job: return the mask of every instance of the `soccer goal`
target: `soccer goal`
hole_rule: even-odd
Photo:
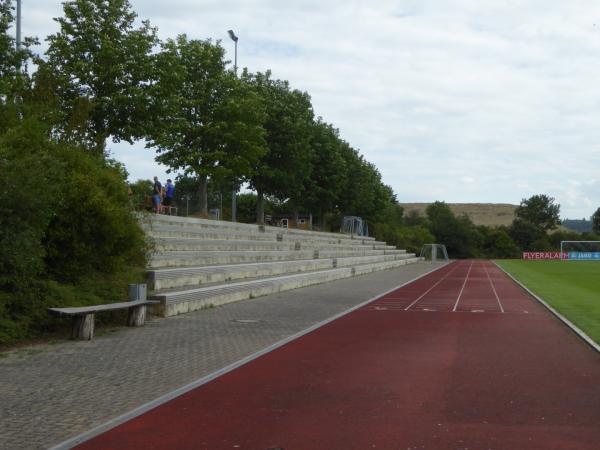
[[[424,244],[421,250],[420,257],[428,261],[449,261],[447,250],[445,245],[439,244]]]
[[[600,261],[600,241],[561,241],[560,248],[560,255],[562,260],[577,261],[587,261],[591,260]]]

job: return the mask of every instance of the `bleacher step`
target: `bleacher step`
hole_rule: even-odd
[[[300,250],[278,251],[169,251],[155,254],[151,257],[149,269],[155,269],[171,267],[177,267],[197,265],[212,265],[254,262],[279,261],[307,259],[335,258],[353,256],[370,256],[381,255],[404,254],[404,250],[393,249],[385,250],[380,250],[360,249],[356,250]]]
[[[158,293],[151,297],[156,300],[160,300],[160,304],[154,307],[154,312],[166,317],[224,304],[279,292],[327,282],[380,270],[388,269],[419,261],[419,257],[391,261],[316,271],[254,280],[200,288]]]
[[[362,256],[283,261],[219,265],[209,266],[199,266],[149,270],[147,280],[149,290],[153,291],[164,289],[191,287],[197,287],[210,283],[230,281],[263,276],[270,276],[295,273],[304,271],[325,269],[372,263],[386,262],[395,260],[413,258],[414,254],[400,253],[402,254],[388,255]]]

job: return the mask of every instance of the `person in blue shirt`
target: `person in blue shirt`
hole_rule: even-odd
[[[167,182],[166,186],[166,190],[164,200],[164,205],[167,206],[172,206],[173,197],[174,195],[174,191],[175,187],[171,179],[168,179]]]

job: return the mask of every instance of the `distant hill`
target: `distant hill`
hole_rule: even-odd
[[[581,219],[577,220],[578,219],[566,219],[561,222],[564,227],[570,230],[580,232],[580,233],[585,232],[592,232],[592,220]]]
[[[514,218],[514,212],[518,205],[506,204],[480,203],[448,203],[448,205],[455,215],[460,215],[465,214],[477,225],[495,226],[504,225],[509,226],[512,222]],[[418,211],[420,215],[425,215],[425,210],[430,203],[400,203],[406,214],[413,210]]]

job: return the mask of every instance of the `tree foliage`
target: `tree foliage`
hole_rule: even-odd
[[[156,148],[159,154],[156,159],[173,170],[182,170],[185,175],[198,178],[199,184],[201,213],[207,215],[207,182],[209,178],[216,181],[229,180],[239,181],[249,177],[265,150],[263,123],[265,118],[262,100],[248,85],[239,81],[225,66],[223,46],[208,40],[190,40],[183,34],[175,40],[167,40],[157,58],[157,69],[159,81],[153,89],[157,96],[163,99],[163,110],[168,112],[167,117],[154,124],[148,132],[149,141],[148,146]]]
[[[515,212],[517,219],[527,222],[535,226],[541,232],[546,232],[555,229],[560,223],[560,205],[554,203],[554,198],[544,194],[538,194],[527,199],[523,199]]]
[[[429,228],[439,243],[446,245],[449,255],[456,258],[475,257],[479,256],[479,251],[483,237],[481,235],[470,219],[466,216],[456,217],[447,204],[438,201],[429,205],[426,210]]]
[[[291,89],[287,81],[271,79],[271,72],[251,74],[245,72],[243,78],[264,101],[266,116],[263,126],[265,131],[266,151],[257,163],[256,167],[249,179],[250,186],[258,192],[257,213],[257,220],[262,223],[263,203],[264,195],[270,195],[282,200],[290,200],[291,206],[296,212],[301,203],[305,187],[311,173],[311,161],[313,153],[311,142],[313,134],[313,112],[310,98],[307,93]]]
[[[325,228],[325,212],[332,211],[336,208],[342,193],[346,176],[346,165],[340,149],[342,143],[337,129],[318,118],[313,124],[311,140],[311,163],[312,169],[309,176],[305,181],[302,205],[306,210],[318,212],[322,228]]]
[[[34,56],[31,47],[37,43],[37,39],[28,37],[22,40],[20,49],[16,48],[15,40],[9,32],[15,21],[12,0],[0,0],[0,133],[4,132],[11,126],[16,125],[24,115],[24,103],[31,89],[31,79],[28,73],[28,63]]]
[[[597,234],[600,234],[600,206],[594,213],[591,218],[592,222],[592,231]]]
[[[0,177],[5,180],[4,189],[0,190],[0,226],[4,232],[0,234],[0,325],[0,343],[32,335],[44,330],[56,323],[45,311],[46,307],[123,300],[127,284],[138,280],[146,263],[145,237],[130,209],[124,171],[119,165],[73,146],[55,143],[47,139],[45,126],[33,119],[28,119],[0,135]],[[27,172],[27,177],[15,176]]]
[[[63,2],[64,16],[56,19],[61,29],[47,38],[49,46],[43,72],[45,80],[52,89],[58,107],[54,116],[56,132],[63,140],[86,145],[97,153],[103,153],[107,138],[112,137],[113,141],[128,140],[143,136],[143,127],[152,113],[148,96],[148,87],[153,79],[152,49],[157,42],[156,31],[147,20],[140,27],[134,28],[136,16],[127,0],[71,0]]]

